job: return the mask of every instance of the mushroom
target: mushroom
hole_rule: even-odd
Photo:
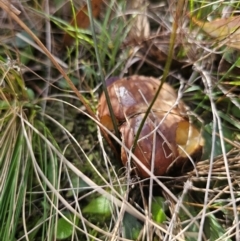
[[[136,146],[133,151],[134,154],[143,165],[149,170],[153,170],[153,174],[159,176],[167,174],[170,169],[174,171],[173,169],[180,170],[188,162],[191,157],[200,157],[203,145],[203,139],[200,133],[189,121],[187,115],[187,106],[180,100],[176,105],[177,96],[173,88],[169,85],[164,83],[158,96],[148,116],[140,133],[139,139]],[[107,87],[114,114],[118,122],[122,140],[125,146],[130,150],[133,146],[135,137],[141,122],[160,85],[160,81],[154,78],[134,75],[130,77],[115,79]],[[111,119],[105,96],[103,93],[100,98],[98,109],[98,115],[101,123],[111,130],[113,130]],[[132,163],[138,175],[143,178],[149,177],[148,173],[136,161]],[[122,146],[121,155],[121,160],[125,166],[129,160],[129,155]]]

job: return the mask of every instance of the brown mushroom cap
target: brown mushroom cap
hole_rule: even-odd
[[[189,161],[188,155],[196,154],[201,155],[202,143],[202,139],[200,134],[196,128],[191,125],[181,117],[173,114],[168,114],[162,122],[162,116],[155,112],[155,117],[149,116],[146,120],[140,135],[138,143],[134,150],[134,154],[149,170],[153,170],[154,175],[159,176],[165,175],[169,171],[169,167],[173,165],[176,168],[178,168],[177,173],[181,172],[181,168]],[[145,114],[141,114],[136,116],[135,116],[122,124],[119,129],[122,135],[123,142],[128,149],[131,149],[133,145],[135,136],[142,120]],[[135,161],[134,165],[139,176],[143,178],[149,177],[148,173]],[[129,160],[129,155],[122,147],[121,156],[123,164],[126,165]],[[153,143],[154,139],[154,135],[156,135],[155,140],[156,140],[155,149]],[[181,139],[181,133],[185,133]],[[152,162],[153,156],[154,154],[154,162]],[[189,132],[190,127],[192,130]]]
[[[120,123],[133,116],[141,113],[145,113],[154,96],[155,95],[160,84],[159,80],[151,77],[147,77],[134,75],[130,77],[120,79],[114,82],[107,87],[108,91],[116,118]],[[165,113],[168,112],[175,102],[177,98],[176,94],[173,88],[169,84],[164,83],[161,90],[158,98],[155,102],[152,111]],[[103,118],[107,119],[110,115],[105,96],[103,93],[100,98],[98,109],[99,116],[100,120]],[[178,105],[178,110],[175,108],[170,111],[177,114],[180,111],[184,113],[186,112],[184,105],[181,101]]]
[[[190,156],[201,155],[203,140],[199,131],[192,125],[188,122],[186,111],[186,106],[181,101],[176,105],[177,96],[173,88],[169,85],[164,83],[157,99],[154,104],[150,114],[147,118],[141,131],[137,145],[134,150],[135,155],[150,171],[153,165],[153,173],[158,176],[166,174],[170,166],[174,166],[180,169],[188,160]],[[121,133],[123,142],[127,148],[131,149],[133,145],[135,136],[146,111],[154,96],[160,84],[159,80],[154,78],[141,76],[132,76],[130,77],[117,80],[108,86],[108,91],[115,116],[119,124],[119,130]],[[98,113],[101,123],[111,130],[113,129],[109,112],[104,93],[101,95],[98,109]],[[143,178],[150,176],[140,166],[137,162],[133,162],[139,176]],[[129,159],[126,151],[122,147],[121,156],[122,161],[125,166]],[[154,149],[154,139],[156,140]],[[154,156],[154,162],[151,161]]]

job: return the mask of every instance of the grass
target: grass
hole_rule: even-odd
[[[240,136],[239,83],[238,76],[239,68],[237,50],[228,46],[227,36],[224,43],[213,37],[203,28],[192,21],[188,13],[203,22],[221,17],[228,7],[227,17],[237,14],[239,3],[204,1],[179,1],[177,5],[173,2],[150,1],[147,14],[150,28],[149,36],[145,39],[137,34],[136,28],[142,28],[137,22],[138,13],[144,11],[143,5],[138,9],[132,9],[122,1],[110,1],[102,5],[100,18],[91,20],[91,27],[86,30],[77,29],[69,24],[67,16],[71,16],[75,2],[56,1],[21,2],[13,6],[22,11],[21,15],[16,15],[2,2],[0,6],[2,14],[0,52],[0,180],[0,234],[2,240],[146,240],[239,240],[239,162]],[[100,124],[95,114],[102,89],[106,88],[104,80],[112,76],[128,76],[134,74],[141,74],[162,78],[173,86],[190,108],[189,113],[190,118],[202,131],[205,141],[204,152],[201,161],[197,163],[195,169],[175,177],[167,176],[159,178],[153,175],[147,180],[142,180],[135,176],[130,176],[127,168],[122,166],[118,149],[113,153],[114,142],[124,145],[120,139]],[[66,31],[74,36],[73,44],[66,48],[62,45],[63,35]]]

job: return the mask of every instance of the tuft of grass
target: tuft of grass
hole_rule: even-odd
[[[57,200],[50,194],[49,196],[47,186],[40,177],[40,173],[43,179],[48,179],[54,187],[57,187],[58,179],[58,165],[56,156],[51,148],[47,148],[47,141],[51,142],[57,149],[57,144],[53,138],[49,130],[41,119],[40,116],[41,107],[31,100],[19,70],[18,64],[6,59],[6,61],[1,61],[1,74],[3,77],[1,81],[0,101],[1,105],[1,159],[0,164],[1,172],[1,195],[0,199],[1,227],[0,232],[3,240],[13,240],[27,234],[29,230],[29,226],[35,229],[35,225],[40,226],[43,234],[53,236],[54,232],[53,228],[49,228],[47,220],[56,213],[54,209],[46,209],[50,200],[53,205],[57,205]],[[38,202],[38,192],[47,194]],[[27,223],[31,220],[31,226]]]

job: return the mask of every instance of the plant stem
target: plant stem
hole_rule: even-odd
[[[94,42],[94,44],[95,52],[99,69],[101,79],[103,87],[103,89],[106,99],[109,110],[115,133],[116,137],[120,139],[119,131],[118,130],[116,118],[114,114],[110,99],[107,89],[107,87],[103,73],[102,68],[102,67],[98,50],[98,48],[94,25],[93,18],[91,2],[92,1],[88,0],[87,3],[88,11],[90,22],[92,34]]]
[[[178,20],[180,17],[181,16],[184,5],[185,0],[179,0],[177,4],[175,19],[172,25],[172,32],[170,38],[170,43],[168,55],[166,64],[164,70],[160,85],[155,95],[146,112],[141,122],[135,137],[133,147],[133,153],[136,146],[141,132],[145,122],[156,100],[157,99],[161,89],[169,73],[170,67],[172,62],[174,47],[177,34],[178,24]]]

